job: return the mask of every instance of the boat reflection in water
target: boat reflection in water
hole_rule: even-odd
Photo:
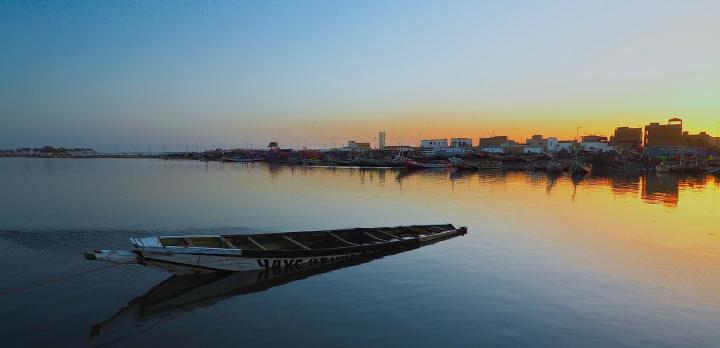
[[[284,265],[280,267],[252,271],[203,273],[195,275],[173,275],[149,290],[144,294],[132,300],[124,307],[120,309],[110,318],[93,326],[89,335],[92,341],[102,339],[106,340],[111,344],[116,344],[124,339],[153,328],[165,322],[176,318],[197,308],[210,307],[222,301],[233,297],[267,290],[274,287],[343,268],[359,265],[388,256],[416,249],[421,246],[415,246],[391,252],[331,263],[312,266],[308,264],[292,265]],[[426,246],[439,241],[431,241],[421,245]],[[146,261],[150,264],[154,261]]]

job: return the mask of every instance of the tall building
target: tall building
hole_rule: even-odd
[[[639,149],[643,144],[643,133],[641,128],[620,127],[615,130],[613,137],[612,135],[609,142],[609,145],[618,148],[635,148]]]
[[[669,120],[667,125],[661,125],[658,123],[652,123],[646,126],[645,127],[645,131],[644,146],[647,147],[675,146],[682,146],[684,145],[682,133],[682,120],[678,118],[674,118]]]
[[[678,118],[674,118],[669,120],[667,125],[662,125],[655,123],[645,126],[645,132],[644,147],[673,147],[680,146],[694,148],[707,148],[710,144],[710,135],[705,132],[697,134],[689,134],[689,132],[683,130],[683,120]]]
[[[382,132],[379,132],[378,141],[378,149],[382,149],[381,150],[385,148],[385,138],[386,134],[384,131],[380,131]]]

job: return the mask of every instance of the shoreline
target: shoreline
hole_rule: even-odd
[[[260,164],[272,167],[305,168],[350,169],[368,170],[373,169],[391,170],[407,172],[440,171],[450,171],[459,174],[482,173],[522,172],[544,174],[551,176],[560,176],[567,174],[576,177],[583,177],[588,175],[597,176],[602,176],[622,174],[627,175],[644,175],[654,173],[660,175],[668,175],[690,177],[715,176],[720,178],[720,172],[713,173],[695,172],[657,172],[654,165],[634,162],[629,162],[624,166],[595,166],[589,174],[582,175],[571,173],[568,168],[574,160],[568,159],[553,160],[564,165],[564,172],[553,173],[542,170],[535,170],[528,167],[529,163],[542,165],[552,160],[536,160],[531,162],[521,161],[503,161],[499,159],[503,164],[502,169],[469,169],[453,166],[442,168],[413,168],[404,166],[362,165],[322,163],[302,163],[255,161],[229,161],[210,159],[201,159],[181,157],[146,156],[137,156],[125,155],[121,156],[100,154],[89,156],[30,156],[24,155],[0,156],[0,159],[11,158],[50,159],[75,159],[79,160],[102,159],[145,159],[227,163],[232,164]]]

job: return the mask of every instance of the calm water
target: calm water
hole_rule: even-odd
[[[593,176],[581,180],[524,173],[457,173],[441,171],[406,173],[390,170],[272,167],[257,165],[151,160],[0,159],[0,259],[4,276],[0,282],[0,337],[3,346],[243,346],[572,346],[720,346],[720,180],[715,177],[680,177],[668,174]],[[82,252],[98,248],[126,248],[128,237],[161,233],[214,233],[297,230],[448,222],[468,226],[468,235],[356,265],[274,281],[266,277],[170,279],[167,273],[134,265],[114,267],[18,291],[12,290],[102,267],[102,263],[83,260]]]

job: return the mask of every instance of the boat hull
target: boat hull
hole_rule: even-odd
[[[102,250],[86,253],[86,259],[123,263],[135,262],[144,265],[165,270],[177,275],[217,272],[241,272],[267,269],[312,267],[326,264],[330,264],[373,255],[380,255],[404,249],[410,249],[466,233],[466,228],[451,228],[430,233],[421,233],[411,237],[400,237],[381,242],[358,244],[346,247],[315,249],[276,250],[186,246],[162,246],[161,237],[131,238],[135,248],[131,250]],[[224,238],[217,236],[204,236],[198,238]]]
[[[159,253],[155,252],[144,252],[140,254],[139,263],[169,271],[175,274],[187,274],[217,272],[218,271],[239,272],[261,270],[269,268],[301,268],[306,265],[311,266],[334,263],[340,261],[356,258],[368,254],[358,253],[348,253],[317,257],[281,258],[256,258],[237,256],[225,256],[194,254]]]

